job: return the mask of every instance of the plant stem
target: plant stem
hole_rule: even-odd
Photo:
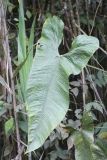
[[[13,95],[12,93],[12,99],[13,107],[14,115],[16,130],[16,136],[17,142],[18,152],[17,150],[18,154],[20,154],[21,148],[20,141],[20,137],[18,123],[18,119],[16,111],[16,102],[15,91],[15,87],[13,78],[13,74],[11,61],[10,52],[9,45],[8,36],[7,32],[8,33],[7,29],[5,11],[6,13],[5,8],[3,4],[3,0],[0,0],[1,7],[0,9],[2,13],[2,18],[1,16],[2,21],[2,25],[3,39],[3,44],[4,54],[5,52],[8,67],[7,67],[9,71],[9,73],[8,73],[10,77],[11,87]],[[21,160],[21,155],[19,159],[20,160]]]

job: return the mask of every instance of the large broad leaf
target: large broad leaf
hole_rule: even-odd
[[[59,44],[62,42],[64,24],[60,19],[54,16],[47,19],[43,26],[42,34],[37,46],[36,51],[36,55],[34,59],[29,78],[27,86],[27,94],[26,101],[28,116],[28,152],[32,151],[38,148],[42,145],[53,129],[55,129],[64,117],[68,109],[69,105],[69,82],[68,78],[70,74],[79,74],[86,65],[93,53],[97,50],[99,46],[99,42],[96,38],[89,36],[81,35],[74,39],[72,45],[72,49],[67,54],[63,55],[59,55],[58,50]]]

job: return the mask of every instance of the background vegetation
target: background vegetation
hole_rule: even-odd
[[[106,28],[107,20],[107,4],[106,0],[40,0],[24,0],[24,18],[22,7],[19,8],[19,4],[17,0],[0,0],[0,85],[0,155],[0,159],[7,160],[13,159],[18,160],[25,159],[34,160],[89,160],[93,160],[97,159],[102,160],[107,160],[107,111],[106,107],[107,103],[107,62],[106,64],[107,58],[107,32]],[[78,76],[70,75],[69,80],[69,85],[70,87],[69,92],[70,100],[69,109],[63,122],[54,130],[41,148],[31,153],[25,154],[26,150],[28,129],[27,126],[27,119],[25,105],[25,87],[30,68],[37,43],[37,42],[40,37],[43,24],[46,19],[51,15],[55,15],[61,18],[64,23],[64,37],[59,49],[59,53],[62,55],[70,50],[72,40],[80,34],[85,34],[94,36],[98,38],[100,42],[100,48],[94,55],[85,69]],[[89,132],[95,130],[91,135],[84,134],[80,134],[79,130],[85,129]],[[25,20],[25,25],[23,20],[23,19]],[[24,34],[26,29],[26,35]],[[23,52],[25,56],[22,56]],[[26,62],[26,56],[28,61]]]

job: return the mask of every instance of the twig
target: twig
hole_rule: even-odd
[[[94,17],[91,30],[90,32],[90,36],[91,35],[94,27],[95,21],[97,14],[98,11],[101,3],[103,1],[101,0],[100,1],[97,7]]]
[[[68,27],[67,27],[65,27],[65,30],[68,28],[69,32],[72,38],[72,35],[74,38],[73,27],[72,29],[71,24],[69,19],[69,15],[67,11],[67,5],[65,1],[64,6],[62,5],[62,1],[60,0],[61,8],[63,6],[65,12],[66,18],[66,20]]]
[[[44,150],[42,154],[39,159],[40,160],[42,160],[44,154]]]
[[[21,148],[19,147],[21,147],[20,142],[20,136],[18,124],[18,119],[16,111],[16,101],[15,92],[15,88],[14,84],[13,75],[11,61],[10,55],[8,55],[8,59],[9,69],[11,84],[11,86],[13,94],[12,97],[13,95],[13,105],[14,115],[16,130],[16,134],[18,149],[18,153],[20,156],[20,152]],[[21,160],[21,156],[20,159],[18,160]]]
[[[75,20],[74,15],[73,8],[71,0],[67,0],[69,1],[67,2],[69,6],[70,10],[70,14],[71,18],[70,18],[72,25],[71,23],[73,30],[74,36],[77,36],[77,32],[75,26]]]
[[[78,30],[78,34],[80,34],[80,28],[79,30],[80,26],[80,22],[79,11],[79,2],[80,1],[76,0],[76,9],[77,21],[78,26],[79,26]]]
[[[82,33],[86,35],[87,35],[80,27],[79,25],[75,23],[75,25],[81,32]]]
[[[89,17],[89,5],[87,0],[85,0],[86,13],[87,18],[87,22],[88,26],[87,24],[88,28],[88,33],[90,30]]]
[[[98,99],[99,99],[100,102],[107,116],[107,112],[103,103],[99,94],[97,90],[91,77],[90,78],[91,82],[93,87]],[[88,71],[87,67],[85,68],[88,75],[90,75],[89,71]]]
[[[97,64],[103,69],[104,69],[95,57],[94,56],[92,57]]]
[[[107,51],[106,51],[101,47],[99,47],[100,50],[107,55]]]
[[[23,146],[22,146],[19,154],[13,159],[11,160],[19,160],[23,152],[25,147]]]
[[[91,65],[86,65],[89,67],[94,69],[99,70],[107,74],[107,71],[106,71],[102,69]]]

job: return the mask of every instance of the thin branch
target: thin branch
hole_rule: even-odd
[[[95,21],[99,8],[102,1],[103,0],[100,0],[100,1],[97,7],[94,17],[91,30],[90,32],[90,36],[91,35],[94,27]]]
[[[107,55],[107,51],[106,51],[101,47],[99,47],[100,50]]]
[[[107,74],[107,71],[106,71],[102,69],[91,65],[86,65],[89,67],[94,69],[99,70]]]
[[[20,149],[21,150],[20,140],[20,136],[18,122],[18,118],[16,110],[16,105],[17,107],[16,103],[15,90],[14,82],[13,78],[13,74],[11,62],[11,58],[9,54],[8,57],[9,70],[11,83],[11,86],[13,94],[12,97],[13,95],[13,103],[14,117],[16,129],[16,134],[18,149],[18,153],[20,156],[20,151],[21,153]],[[21,156],[20,159],[18,160],[21,160]]]
[[[23,152],[25,147],[23,146],[22,146],[19,154],[13,159],[11,160],[19,160]]]
[[[103,69],[104,69],[95,57],[94,56],[92,57],[97,64]]]
[[[97,96],[97,97],[99,100],[107,116],[107,112],[104,105],[100,96],[94,83],[91,77],[92,76],[90,76],[90,80],[92,84],[94,90]],[[85,68],[88,75],[90,75],[90,73],[89,72],[87,68],[88,67]]]
[[[80,28],[79,30],[80,26],[80,22],[79,9],[79,2],[80,1],[76,0],[76,13],[77,19],[77,23],[79,27],[78,30],[78,34],[80,34]]]
[[[70,10],[70,14],[71,18],[70,18],[72,25],[71,23],[73,30],[74,36],[77,36],[77,32],[75,26],[75,20],[74,16],[73,7],[71,0],[67,0],[69,1],[67,2],[69,6]]]
[[[86,35],[87,35],[80,27],[76,22],[75,25],[81,32],[82,33]]]
[[[88,33],[90,30],[89,17],[89,5],[87,0],[85,0],[86,13],[87,21],[88,26],[87,24],[88,27]]]

